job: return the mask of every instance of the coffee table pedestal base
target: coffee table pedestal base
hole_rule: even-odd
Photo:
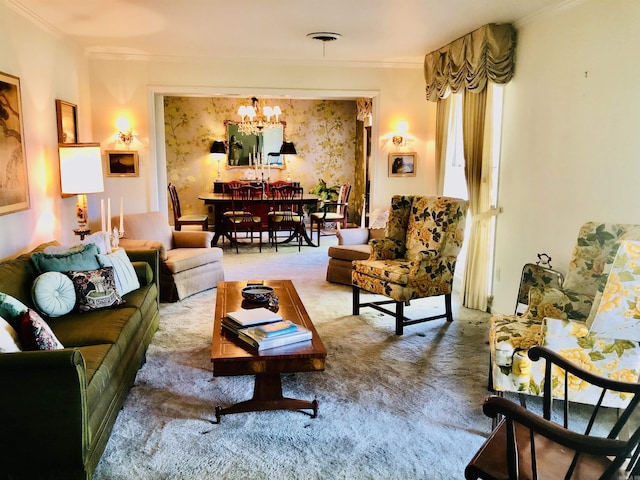
[[[309,401],[284,397],[282,391],[281,377],[279,373],[266,373],[262,374],[256,374],[255,378],[253,398],[224,408],[217,404],[215,409],[216,423],[220,423],[221,415],[256,411],[279,410],[304,410],[309,409],[313,410],[312,418],[316,418],[319,404],[317,400]]]

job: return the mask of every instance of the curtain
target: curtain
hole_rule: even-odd
[[[426,98],[431,101],[446,97],[449,91],[455,93],[464,90],[478,93],[486,87],[488,81],[498,84],[506,84],[513,78],[515,63],[516,35],[515,30],[511,24],[488,24],[425,56],[424,65],[424,73],[426,85]]]
[[[448,142],[451,104],[451,96],[437,100],[435,143],[436,175],[437,181],[438,195],[442,195],[444,188],[444,175],[446,167],[447,153],[446,147]]]
[[[372,114],[372,98],[358,97],[360,98],[356,98],[357,120],[364,122],[367,117]]]
[[[486,311],[488,304],[492,216],[497,212],[491,207],[492,159],[492,87],[490,86],[479,93],[463,92],[463,137],[465,161],[465,173],[469,199],[469,208],[472,222],[467,242],[468,248],[462,284],[462,302],[465,307]]]

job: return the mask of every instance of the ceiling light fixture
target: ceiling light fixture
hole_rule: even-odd
[[[244,105],[239,108],[238,113],[241,118],[241,122],[238,126],[238,130],[241,134],[248,135],[257,135],[268,129],[279,125],[279,116],[283,113],[278,105],[272,107],[264,105],[264,100],[260,103],[256,97],[252,97],[251,101],[251,105]],[[275,122],[271,122],[271,117],[275,117]],[[248,116],[248,122],[246,119]]]
[[[323,42],[323,57],[325,57],[325,46],[327,42],[338,40],[341,36],[341,34],[333,32],[314,32],[307,34],[307,37],[316,40]]]

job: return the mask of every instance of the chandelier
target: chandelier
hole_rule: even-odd
[[[278,105],[272,107],[264,105],[263,101],[261,105],[256,97],[251,97],[252,105],[244,105],[239,108],[238,113],[241,117],[241,121],[238,126],[239,133],[246,135],[258,135],[269,129],[279,125],[279,116],[282,112]],[[275,121],[272,121],[272,117],[275,117]]]

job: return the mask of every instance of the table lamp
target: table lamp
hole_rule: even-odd
[[[225,145],[223,141],[214,141],[211,146],[210,153],[213,154],[214,158],[217,159],[217,178],[216,182],[221,182],[220,160],[223,158],[226,153],[226,149]]]
[[[77,233],[86,231],[88,218],[86,194],[104,192],[104,187],[101,152],[99,143],[87,143],[83,144],[59,144],[60,177],[61,181],[61,193],[67,195],[77,195],[76,216],[78,227],[73,231]]]

